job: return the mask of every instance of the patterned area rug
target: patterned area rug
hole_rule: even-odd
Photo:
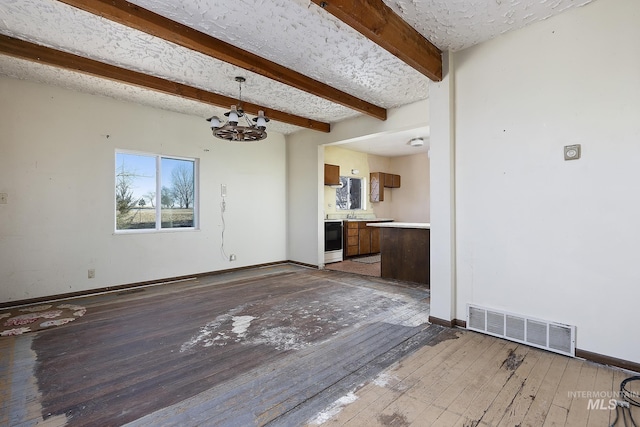
[[[376,255],[351,259],[355,262],[358,262],[367,264],[371,264],[379,262],[381,262],[381,258],[380,253]]]
[[[15,308],[4,311],[0,311],[0,336],[13,336],[45,329],[66,324],[73,321],[77,318],[82,317],[86,312],[86,308],[80,305],[68,304],[48,304],[19,308]]]

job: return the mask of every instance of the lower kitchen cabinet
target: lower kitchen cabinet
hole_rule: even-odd
[[[380,231],[378,228],[366,227],[366,221],[345,221],[344,231],[345,235],[345,256],[348,257],[361,255],[380,253]]]
[[[359,236],[358,223],[351,221],[346,221],[344,227],[345,239],[344,237],[345,245],[345,254],[347,257],[351,256],[355,256],[359,254]]]
[[[363,227],[359,227],[358,233],[359,249],[358,255],[368,254],[372,253],[371,252],[371,229],[365,225]]]

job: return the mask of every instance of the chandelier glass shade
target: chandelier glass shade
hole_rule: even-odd
[[[266,124],[270,120],[264,115],[264,111],[260,110],[257,117],[253,118],[253,123],[244,112],[242,108],[242,84],[247,80],[243,77],[236,77],[235,79],[239,84],[239,92],[238,105],[232,105],[230,111],[224,114],[227,119],[224,123],[216,116],[206,119],[209,123],[214,136],[221,139],[234,142],[253,142],[262,140],[267,137],[266,128]]]

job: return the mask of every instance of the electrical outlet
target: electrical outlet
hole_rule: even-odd
[[[88,272],[88,278],[91,279],[95,278],[95,269],[89,269]]]
[[[0,204],[7,204],[8,202],[8,194],[6,193],[0,193]]]
[[[221,184],[221,197],[226,197],[227,195],[227,188],[226,184]]]

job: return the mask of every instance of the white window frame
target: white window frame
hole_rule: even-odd
[[[155,157],[156,173],[156,201],[155,205],[156,215],[156,221],[155,228],[127,229],[117,229],[117,222],[116,189],[114,184],[112,198],[113,202],[114,234],[133,234],[179,232],[198,231],[200,228],[199,219],[200,193],[199,189],[200,185],[199,172],[199,158],[195,158],[160,154],[122,149],[116,149],[114,155],[114,173],[112,183],[116,184],[117,156],[119,154],[125,154],[151,157]],[[161,208],[162,171],[161,164],[163,158],[167,159],[178,160],[192,161],[194,165],[194,184],[193,217],[193,227],[162,228]]]

